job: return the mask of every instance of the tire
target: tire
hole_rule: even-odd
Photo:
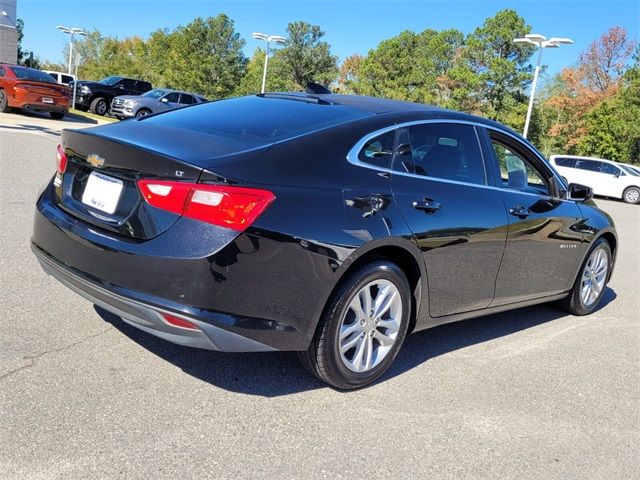
[[[8,103],[8,99],[4,90],[0,88],[0,112],[4,113],[8,113],[11,112],[12,108],[10,107]]]
[[[149,109],[143,108],[136,112],[136,118],[141,118],[146,116],[152,113]]]
[[[582,264],[579,272],[572,289],[567,297],[559,302],[559,306],[571,314],[580,316],[590,314],[597,308],[603,297],[606,289],[612,264],[612,255],[610,246],[607,240],[600,238],[592,246]],[[586,301],[583,294],[583,288],[585,288],[585,282],[600,284],[599,278],[602,282],[596,295]],[[594,266],[598,270],[598,252],[602,252],[606,261],[606,265],[601,273],[591,271]],[[595,274],[592,278],[590,272]]]
[[[636,204],[640,203],[640,188],[633,186],[625,189],[622,197],[623,201],[630,204]]]
[[[65,112],[50,112],[50,115],[52,119],[59,120],[63,119],[65,115]]]
[[[384,374],[395,358],[406,336],[410,317],[411,301],[409,284],[402,270],[396,264],[386,261],[374,261],[359,268],[343,280],[328,300],[308,350],[298,354],[304,367],[321,380],[336,388],[347,390],[363,387],[370,384]],[[392,299],[386,309],[380,310],[378,323],[373,315],[357,315],[352,305],[365,306],[366,290],[370,293],[370,305],[374,305],[377,298]],[[340,351],[341,342],[347,350]]]
[[[95,97],[91,102],[89,110],[92,113],[103,116],[107,114],[108,108],[107,100],[103,97]]]

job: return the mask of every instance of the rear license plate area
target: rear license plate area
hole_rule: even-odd
[[[123,181],[119,179],[95,172],[92,172],[87,181],[82,197],[82,203],[101,211],[112,215],[116,209],[123,190]]]

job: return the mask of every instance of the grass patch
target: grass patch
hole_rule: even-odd
[[[90,119],[98,120],[100,121],[109,123],[118,121],[117,119],[110,117],[97,115],[89,112],[86,112],[75,109],[69,109],[69,113],[73,115]]]

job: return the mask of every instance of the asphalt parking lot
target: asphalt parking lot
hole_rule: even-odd
[[[589,317],[570,317],[551,306],[539,306],[440,327],[410,336],[391,370],[382,380],[368,389],[347,393],[336,392],[305,374],[293,353],[227,354],[194,350],[170,344],[138,331],[82,299],[43,273],[28,246],[36,194],[53,173],[56,134],[34,133],[0,124],[0,267],[2,288],[0,326],[0,479],[296,478],[573,479],[640,479],[640,346],[638,276],[640,269],[640,207],[598,199],[598,204],[615,218],[620,239],[617,267],[602,308]]]

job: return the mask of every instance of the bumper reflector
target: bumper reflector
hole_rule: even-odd
[[[190,322],[181,318],[175,317],[165,313],[160,314],[168,324],[182,328],[193,330],[200,330],[197,326]]]

